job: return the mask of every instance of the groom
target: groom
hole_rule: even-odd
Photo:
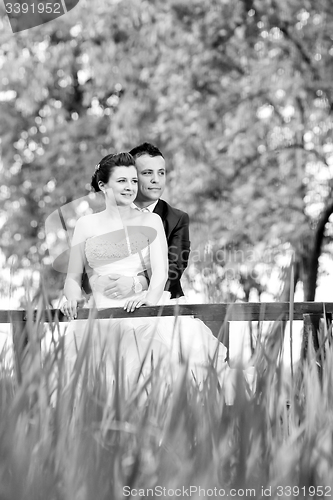
[[[163,155],[158,148],[149,143],[144,143],[132,149],[129,153],[134,157],[138,175],[138,194],[133,206],[137,210],[147,210],[158,214],[162,220],[166,236],[168,246],[169,274],[165,289],[171,293],[171,298],[177,298],[184,295],[180,281],[182,275],[187,266],[190,251],[189,230],[189,219],[188,214],[171,206],[166,202],[160,198],[165,188],[166,175],[165,162]],[[115,292],[118,296],[125,296],[132,290],[132,279],[127,277],[116,275],[110,275],[110,285],[106,286],[104,294],[109,297],[114,297]],[[146,280],[143,276],[139,281]]]

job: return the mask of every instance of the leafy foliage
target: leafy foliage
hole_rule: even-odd
[[[330,1],[300,0],[239,0],[235,2],[218,0],[168,1],[130,0],[126,2],[104,2],[100,0],[93,7],[83,1],[66,16],[32,30],[12,35],[3,16],[0,51],[2,74],[0,93],[2,152],[1,197],[6,213],[6,221],[2,229],[1,244],[7,255],[18,253],[20,265],[28,267],[42,259],[47,266],[47,251],[44,239],[44,219],[59,205],[86,194],[94,165],[107,152],[129,148],[143,140],[149,140],[162,148],[168,161],[170,202],[189,211],[193,226],[193,248],[206,239],[213,243],[214,251],[225,250],[226,260],[220,268],[224,274],[230,267],[236,250],[244,253],[235,269],[235,281],[249,285],[246,276],[263,274],[259,263],[267,252],[277,255],[288,248],[296,254],[297,278],[304,283],[305,299],[314,299],[320,256],[330,242],[329,218],[332,212],[332,108],[333,9]],[[255,262],[245,258],[248,248],[259,256]],[[267,268],[277,264],[274,258]]]

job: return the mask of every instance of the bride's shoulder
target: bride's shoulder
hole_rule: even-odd
[[[96,220],[96,216],[99,214],[93,213],[92,214],[88,214],[80,217],[77,219],[76,226],[80,226],[84,227],[87,224],[91,223]]]
[[[160,216],[158,214],[151,212],[143,212],[142,214],[143,218],[143,222],[148,225],[153,225],[153,227],[158,228],[162,225],[162,221]]]
[[[94,213],[92,214],[88,214],[80,217],[76,222],[75,228],[77,233],[78,232],[86,236],[87,237],[89,236],[91,231],[90,230],[94,228],[96,223],[97,215],[99,214]]]
[[[159,220],[160,218],[161,217],[157,214],[156,213],[147,211],[148,212],[142,212],[143,219],[146,220],[150,221],[155,220]]]

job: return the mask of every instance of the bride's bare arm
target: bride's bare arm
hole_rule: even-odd
[[[162,296],[168,276],[168,249],[166,237],[161,218],[156,214],[150,214],[150,221],[152,221],[152,227],[157,231],[156,237],[150,243],[150,253],[151,275],[150,283],[148,289],[146,298],[150,303],[156,304]]]
[[[84,300],[82,293],[81,285],[82,275],[84,270],[85,262],[84,246],[87,237],[85,232],[86,222],[86,217],[82,217],[77,222],[75,227],[71,245],[69,261],[67,274],[64,287],[64,291],[67,301],[61,308],[64,314],[72,318],[76,316],[76,311],[78,302]]]
[[[153,213],[148,215],[147,224],[151,228],[155,229],[149,243],[150,253],[151,277],[147,293],[127,301],[124,307],[127,311],[132,311],[142,305],[156,305],[162,296],[168,276],[168,250],[166,238],[161,218],[156,214]]]

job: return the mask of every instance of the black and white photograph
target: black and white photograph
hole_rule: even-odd
[[[333,285],[333,0],[86,0],[0,0],[0,500],[84,500],[250,498],[261,500],[329,498],[333,497]]]

